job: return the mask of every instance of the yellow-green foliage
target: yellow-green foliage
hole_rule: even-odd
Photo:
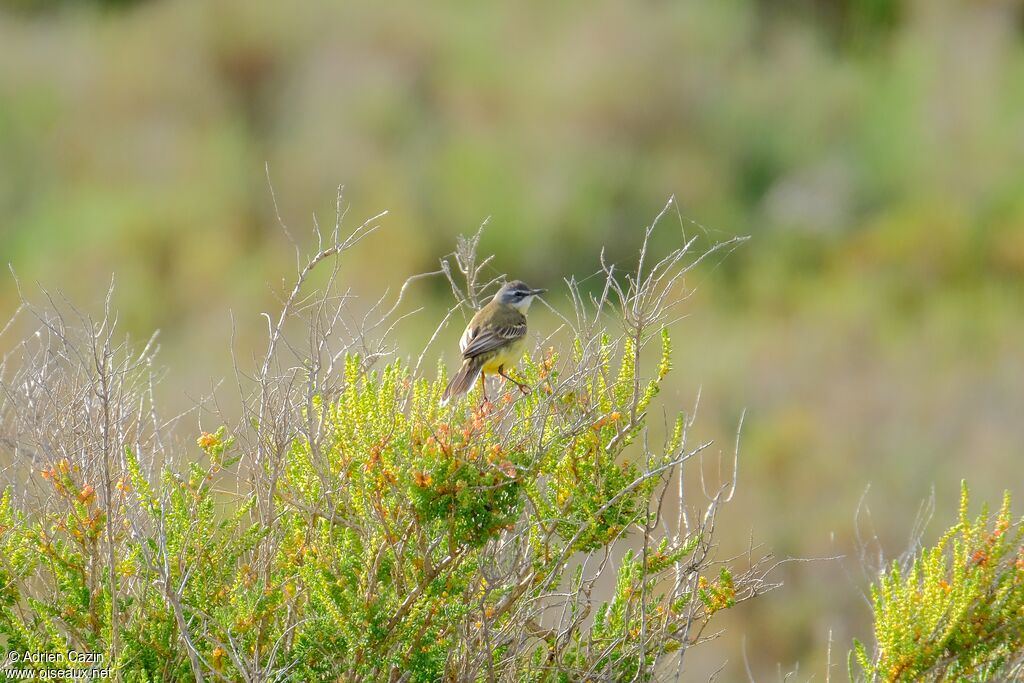
[[[639,462],[625,450],[645,426],[646,410],[669,369],[671,346],[666,333],[655,378],[637,380],[637,347],[603,340],[598,351],[601,363],[563,385],[555,351],[522,362],[523,379],[534,388],[528,396],[509,390],[485,404],[476,390],[464,401],[442,408],[443,370],[434,381],[415,377],[398,361],[367,375],[358,356],[346,357],[342,389],[329,400],[314,395],[301,412],[301,423],[285,446],[273,491],[247,490],[237,463],[248,454],[222,429],[198,436],[196,457],[180,471],[168,466],[153,481],[146,477],[137,453],[127,449],[109,511],[78,467],[63,459],[42,472],[53,503],[31,517],[15,508],[9,490],[0,499],[0,635],[11,649],[56,652],[87,649],[111,654],[112,631],[118,629],[119,651],[109,660],[126,680],[192,680],[197,669],[236,681],[252,674],[252,661],[298,680],[376,680],[384,672],[403,672],[413,681],[436,681],[452,674],[471,648],[480,648],[498,671],[524,666],[503,647],[492,652],[481,634],[520,628],[516,611],[524,602],[544,599],[565,580],[580,591],[583,575],[562,576],[575,553],[601,549],[651,519],[650,498],[665,477],[654,470],[679,456],[682,420],[667,440],[667,450]],[[654,655],[685,644],[684,627],[734,603],[735,589],[726,569],[713,584],[698,576],[702,559],[685,560],[705,538],[701,533],[679,540],[663,539],[644,556],[628,552],[618,569],[616,595],[599,609],[589,633],[580,617],[569,637],[557,645],[563,666],[649,678]],[[525,573],[507,585],[491,581],[497,560],[492,542],[517,536]],[[692,587],[674,602],[656,595],[660,584],[686,560]],[[119,623],[113,625],[107,540],[112,544]],[[542,672],[546,649],[530,647],[521,654]],[[669,634],[645,644],[642,657],[630,655],[642,633]]]
[[[934,547],[923,550],[906,572],[896,563],[872,588],[877,648],[872,658],[863,644],[857,641],[851,654],[851,679],[854,659],[869,680],[906,681],[935,680],[1006,680],[1009,666],[1019,666],[1024,640],[1024,524],[1012,521],[1008,491],[994,520],[985,507],[975,519],[968,518],[968,488],[963,483],[958,523],[947,531]]]

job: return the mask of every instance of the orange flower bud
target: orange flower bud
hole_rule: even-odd
[[[91,505],[95,500],[95,491],[93,486],[86,484],[77,496],[78,501],[86,505]]]
[[[197,444],[204,449],[210,449],[220,444],[220,441],[216,435],[204,431],[197,440]]]

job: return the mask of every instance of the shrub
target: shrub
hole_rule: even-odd
[[[906,566],[896,560],[871,589],[875,620],[874,631],[876,643],[873,655],[857,640],[850,655],[850,677],[855,680],[854,665],[859,666],[862,677],[871,680],[902,681],[929,681],[950,680],[991,681],[1015,680],[1024,673],[1024,524],[1012,521],[1008,491],[994,520],[985,506],[973,521],[968,515],[968,488],[963,483],[958,523],[949,529],[934,547],[924,549]]]
[[[650,412],[676,409],[656,401],[672,360],[667,322],[683,275],[698,259],[686,259],[691,242],[644,270],[644,261],[624,285],[605,267],[603,293],[587,301],[573,280],[568,284],[574,305],[566,354],[551,345],[523,357],[519,372],[532,393],[507,392],[488,403],[474,390],[464,402],[441,407],[445,370],[425,378],[416,364],[388,356],[385,337],[369,343],[371,333],[390,324],[407,287],[390,308],[379,300],[356,333],[338,333],[350,298],[337,295],[337,265],[320,295],[307,299],[301,290],[314,266],[335,260],[372,228],[365,225],[310,257],[270,331],[268,349],[249,381],[241,376],[244,418],[234,427],[199,433],[194,445],[175,446],[173,425],[159,419],[153,406],[152,346],[140,352],[114,341],[110,309],[101,321],[25,304],[39,329],[20,346],[21,364],[4,373],[3,418],[14,458],[0,510],[0,634],[8,650],[68,653],[72,650],[100,652],[122,680],[401,680],[652,680],[682,668],[684,652],[704,639],[712,615],[768,589],[763,560],[739,568],[714,561],[712,533],[717,510],[732,497],[736,479],[724,482],[696,512],[681,484],[681,468],[709,444],[688,445],[693,416],[680,413],[659,446],[648,429]],[[462,307],[480,300],[475,241],[462,241],[454,259],[462,280],[445,259],[442,267]],[[615,593],[601,601],[595,586],[607,573],[614,575]],[[649,371],[644,350],[653,339],[654,365]]]

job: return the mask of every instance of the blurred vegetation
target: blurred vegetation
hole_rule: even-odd
[[[266,163],[283,219],[296,237],[307,234],[312,214],[332,217],[336,186],[343,183],[351,217],[389,209],[385,230],[364,245],[371,256],[345,265],[362,291],[378,292],[414,271],[432,269],[458,233],[471,231],[490,216],[482,251],[497,253],[496,269],[547,286],[592,272],[602,245],[609,260],[630,262],[645,226],[672,193],[679,199],[679,227],[708,241],[741,233],[755,236],[748,246],[690,278],[698,293],[681,339],[675,395],[689,406],[700,384],[708,435],[727,440],[742,406],[749,407],[742,478],[756,483],[730,512],[780,555],[821,556],[852,552],[851,517],[870,475],[880,537],[893,553],[904,547],[903,521],[934,485],[947,495],[969,471],[982,498],[995,498],[1019,467],[1024,389],[1022,297],[1024,293],[1024,56],[1022,7],[1014,0],[724,0],[720,2],[428,4],[150,0],[136,3],[9,0],[0,5],[0,259],[11,262],[24,283],[69,290],[83,306],[99,300],[116,271],[123,323],[141,337],[160,327],[164,362],[175,369],[170,398],[205,389],[222,371],[231,329],[243,357],[264,331],[256,313],[269,309],[292,256],[267,185]],[[833,565],[791,565],[785,578],[801,597],[767,596],[738,622],[754,672],[821,662],[829,627],[839,643],[866,632],[869,618],[859,601],[833,596],[851,572]],[[441,283],[420,293],[424,335],[442,317]],[[0,289],[0,312],[12,311],[18,295],[10,278]],[[739,640],[725,640],[720,655],[739,667]],[[538,315],[537,331],[558,324]],[[441,338],[454,350],[457,330]]]

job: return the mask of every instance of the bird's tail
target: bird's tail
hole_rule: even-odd
[[[452,399],[467,393],[477,379],[482,369],[484,362],[480,357],[466,359],[460,369],[448,384],[442,396],[442,405],[446,404]]]

